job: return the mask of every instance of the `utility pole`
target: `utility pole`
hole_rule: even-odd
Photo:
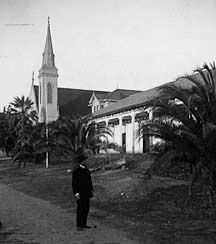
[[[48,100],[47,94],[48,96],[47,87],[46,85],[46,97],[45,95],[46,103],[46,117],[45,122],[46,120],[46,141],[47,145],[46,158],[46,168],[49,168],[49,159],[48,144],[49,135],[48,124],[48,105],[47,98]]]

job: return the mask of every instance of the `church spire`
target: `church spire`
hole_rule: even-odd
[[[39,81],[39,121],[42,122],[49,122],[54,120],[58,118],[58,70],[55,66],[53,49],[52,44],[50,29],[50,20],[48,16],[48,20],[47,33],[45,47],[43,54],[42,66],[40,70],[39,71],[39,77],[38,75]]]
[[[47,66],[51,67],[55,67],[54,55],[53,50],[51,37],[50,28],[50,19],[48,16],[48,22],[47,33],[45,47],[43,54],[43,56],[42,67]]]
[[[32,71],[32,85],[34,85],[34,71]]]

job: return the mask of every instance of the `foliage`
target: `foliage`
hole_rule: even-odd
[[[68,118],[60,118],[56,121],[51,124],[50,134],[51,140],[55,146],[63,148],[65,154],[69,155],[73,159],[79,147],[84,149],[82,150],[89,150],[94,154],[98,152],[101,146],[108,142],[107,136],[112,136],[111,131],[107,127],[99,126],[94,122],[90,120],[90,117],[81,117],[76,119]]]
[[[159,138],[165,141],[167,145],[164,148],[162,154],[164,158],[170,157],[174,160],[181,160],[190,164],[191,168],[191,182],[189,194],[190,195],[194,183],[199,177],[199,176],[204,174],[208,177],[212,192],[216,193],[216,108],[216,91],[215,87],[216,77],[216,69],[214,63],[209,66],[204,64],[203,68],[196,69],[192,75],[187,75],[173,83],[161,87],[159,97],[152,99],[147,106],[154,114],[153,119],[148,121],[142,125],[139,131],[139,135],[147,135]]]
[[[81,117],[76,119],[66,118],[61,118],[53,122],[46,126],[45,124],[37,122],[36,111],[33,111],[32,106],[33,104],[31,100],[23,96],[21,97],[15,97],[13,101],[8,108],[7,112],[0,117],[0,120],[5,121],[0,125],[6,129],[1,130],[0,139],[0,144],[5,147],[6,143],[3,139],[7,133],[11,142],[12,142],[10,150],[14,162],[18,162],[19,167],[23,161],[24,167],[27,162],[33,162],[37,163],[44,159],[45,151],[54,152],[59,151],[64,155],[69,155],[73,158],[79,147],[81,147],[85,150],[89,150],[95,154],[103,146],[108,142],[107,136],[112,136],[111,131],[105,127],[99,126],[88,117]],[[49,135],[47,139],[46,133],[47,129],[49,131]]]
[[[47,143],[45,131],[45,124],[41,123],[37,123],[33,124],[26,124],[22,130],[22,134],[21,132],[19,136],[13,151],[13,162],[19,161],[19,167],[21,164],[22,161],[24,165],[28,162],[40,163],[43,158],[44,160],[44,155],[47,150],[48,150],[47,145]]]
[[[32,108],[33,102],[27,97],[22,96],[20,97],[15,97],[13,102],[11,102],[7,110],[6,116],[6,120],[8,125],[7,131],[9,138],[13,143],[11,146],[10,151],[12,152],[13,162],[19,161],[19,166],[23,161],[24,165],[30,161],[38,162],[38,155],[40,155],[43,147],[44,141],[44,136],[45,134],[43,128],[44,126],[37,123],[37,119],[36,112]]]
[[[122,148],[119,144],[112,142],[111,143],[107,143],[106,148],[108,149],[112,149],[118,152],[122,153],[123,152]]]
[[[3,113],[0,116],[0,147],[3,152],[6,152],[6,155],[9,156],[9,155],[12,151],[15,145],[16,139],[17,141],[17,136],[15,131],[13,125],[12,121],[14,120],[14,116],[12,116],[9,109],[4,109]]]
[[[16,124],[17,130],[18,130],[24,126],[25,126],[26,123],[33,123],[37,121],[37,118],[36,111],[32,109],[33,102],[27,97],[24,96],[18,97],[19,96],[15,97],[13,102],[10,103],[10,111],[11,113],[16,115],[17,122]]]

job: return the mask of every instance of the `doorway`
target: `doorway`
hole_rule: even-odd
[[[126,152],[126,133],[122,133],[122,149],[125,154]]]

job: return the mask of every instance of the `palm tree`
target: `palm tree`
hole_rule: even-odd
[[[11,112],[10,111],[10,107],[7,108],[9,109],[4,109],[3,113],[1,113],[0,118],[0,146],[3,151],[5,151],[7,156],[9,156],[9,153],[11,153],[15,145],[17,138],[17,136],[14,128],[15,116],[12,116]]]
[[[45,127],[46,127],[44,123],[37,123],[33,124],[26,124],[23,129],[22,132],[18,138],[15,146],[13,152],[13,162],[19,161],[18,162],[18,166],[22,166],[21,165],[22,162],[24,166],[29,162],[34,162],[35,164],[39,163],[44,159],[44,155],[47,150],[46,138],[45,131]]]
[[[16,135],[15,142],[14,140],[13,159],[14,161],[18,160],[24,162],[24,165],[27,161],[31,161],[32,158],[35,153],[34,150],[33,145],[34,145],[33,141],[34,137],[32,136],[35,130],[37,123],[37,118],[36,113],[37,112],[32,109],[33,102],[27,97],[25,98],[24,96],[18,97],[19,96],[15,97],[13,102],[11,102],[8,109],[9,119],[9,128],[11,131],[11,133]]]
[[[13,114],[15,114],[19,121],[16,126],[19,128],[23,127],[26,123],[33,122],[37,121],[37,118],[36,111],[32,109],[33,102],[27,97],[24,96],[18,97],[19,96],[15,97],[13,102],[10,103],[10,112]]]
[[[25,96],[21,96],[21,97],[16,96],[14,99],[14,101],[9,104],[13,107],[11,107],[11,111],[18,113],[22,113],[25,117],[26,116],[30,113],[28,112],[31,111],[33,103],[27,96],[25,99]]]
[[[107,140],[107,136],[112,136],[112,132],[106,127],[97,125],[95,122],[91,121],[91,117],[85,116],[87,117],[81,117],[76,119],[66,118],[62,118],[52,123],[50,131],[50,135],[53,146],[55,141],[57,142],[56,146],[62,148],[66,154],[68,154],[73,158],[80,147],[84,150],[89,150],[94,153],[98,152],[101,145]],[[103,137],[106,140],[102,140]]]
[[[199,177],[200,173],[207,175],[209,181],[212,194],[216,194],[216,86],[216,69],[214,63],[209,66],[206,64],[201,68],[196,69],[192,75],[187,75],[173,83],[163,86],[159,90],[159,96],[151,100],[147,105],[153,112],[154,115],[152,119],[143,124],[138,132],[140,136],[144,134],[162,139],[165,144],[162,154],[164,158],[170,156],[174,159],[186,161],[192,166],[191,181],[189,192],[189,196],[191,193],[193,184]],[[159,161],[160,163],[165,161]]]
[[[3,113],[0,113],[0,147],[3,152],[6,150],[6,137],[8,130],[8,124],[7,122],[5,110]]]

